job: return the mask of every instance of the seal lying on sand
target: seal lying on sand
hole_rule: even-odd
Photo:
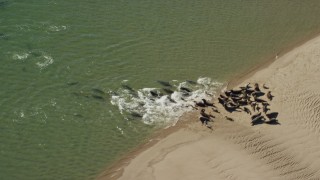
[[[209,103],[206,99],[202,99],[203,103],[207,106],[214,106],[214,104],[210,102]]]
[[[207,114],[205,111],[205,109],[201,109],[201,113],[200,111],[201,116],[211,119],[209,118],[214,118],[216,117],[210,114]]]
[[[254,90],[256,91],[260,91],[259,85],[260,84],[256,83],[254,85]]]
[[[279,113],[277,112],[272,112],[265,115],[270,119],[277,118],[277,117]]]
[[[267,108],[267,105],[263,105],[263,112],[266,113],[267,113],[268,110],[271,110]]]
[[[276,125],[280,124],[276,118],[273,118],[267,121],[265,121],[266,124],[275,125]]]
[[[206,105],[202,102],[200,102],[194,101],[195,105],[201,107],[206,107]]]
[[[233,121],[234,121],[234,119],[230,117],[226,116],[225,115],[226,120]]]
[[[263,85],[264,90],[265,89],[269,89],[269,87],[264,84]]]
[[[255,119],[256,117],[261,116],[261,112],[256,114],[255,114],[251,116],[251,119]]]
[[[256,109],[256,102],[252,102],[250,105],[251,105],[251,107],[253,110],[254,112]]]
[[[240,95],[242,93],[242,89],[238,90],[236,90],[232,89],[231,92],[233,94],[235,94]]]
[[[253,119],[252,120],[251,125],[253,126],[258,124],[262,124],[264,121],[265,120],[263,116],[260,115],[258,116]]]
[[[201,120],[202,125],[207,125],[208,123],[209,121],[210,123],[210,119],[206,117],[200,116],[202,117],[199,117],[200,122]]]
[[[224,105],[226,101],[225,99],[218,97],[218,100],[220,104]]]
[[[213,112],[220,113],[216,107],[212,107]]]
[[[271,102],[274,96],[272,94],[271,96],[271,91],[268,91],[267,96],[267,97]]]
[[[246,107],[245,106],[243,110],[247,113],[251,115],[251,111]]]

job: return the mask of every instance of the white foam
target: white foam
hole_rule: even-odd
[[[12,58],[15,60],[24,60],[28,58],[29,57],[29,53],[23,53],[19,54],[15,53],[17,54],[13,54]]]
[[[23,111],[21,112],[20,113],[20,117],[23,118],[25,117],[25,115]]]
[[[125,131],[121,130],[123,129],[117,126],[116,127],[120,132],[123,136],[124,132]]]
[[[43,69],[52,64],[53,64],[54,61],[52,57],[48,55],[43,55],[42,58],[43,59],[35,64],[41,69]]]
[[[111,95],[111,103],[117,106],[122,114],[128,119],[133,112],[134,116],[142,116],[142,121],[147,124],[152,124],[168,126],[175,125],[181,115],[186,112],[192,110],[192,107],[189,105],[194,105],[194,101],[199,101],[204,98],[207,99],[211,99],[212,97],[208,92],[212,93],[214,95],[216,89],[222,86],[222,84],[218,82],[213,81],[209,78],[199,78],[196,85],[191,84],[187,82],[182,82],[177,85],[175,91],[171,95],[167,94],[154,97],[150,92],[151,90],[160,94],[161,89],[153,88],[146,88],[140,89],[135,93],[126,89],[121,88],[117,91],[116,95]],[[187,93],[179,90],[181,87],[185,87],[194,91]]]
[[[68,29],[66,28],[68,27],[63,25],[59,26],[51,25],[51,27],[50,25],[48,29],[50,30],[48,31],[57,32],[64,30]]]

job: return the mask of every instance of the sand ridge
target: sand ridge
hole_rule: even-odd
[[[243,112],[235,112],[231,113],[223,112],[219,114],[210,112],[216,116],[212,131],[202,126],[196,117],[192,117],[194,122],[166,137],[134,158],[124,169],[120,180],[137,179],[226,179],[234,180],[242,179],[320,179],[320,70],[320,36],[296,48],[279,58],[268,67],[259,71],[238,85],[243,85],[249,82],[266,83],[274,96],[270,108],[272,112],[279,112],[278,118],[281,125],[270,125],[264,124],[251,126],[250,115]],[[236,120],[231,122],[224,119],[225,114]],[[97,179],[108,179],[111,177],[101,176]],[[220,111],[223,107],[216,102]]]

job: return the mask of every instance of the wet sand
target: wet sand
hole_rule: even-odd
[[[249,82],[266,83],[275,97],[271,102],[270,111],[279,113],[278,119],[281,125],[273,125],[263,124],[252,126],[250,116],[243,112],[237,112],[229,113],[223,110],[222,106],[216,102],[221,114],[210,112],[216,116],[213,124],[213,131],[205,127],[198,121],[198,113],[190,113],[182,118],[181,125],[162,136],[150,142],[149,146],[140,147],[141,152],[135,152],[123,161],[124,168],[120,165],[100,175],[97,179],[137,179],[141,180],[160,179],[320,179],[320,78],[320,35],[276,59],[272,64],[251,74],[244,79],[232,82],[232,86],[244,85]],[[225,120],[224,115],[234,118],[234,122]]]

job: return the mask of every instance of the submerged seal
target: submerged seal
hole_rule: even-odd
[[[158,80],[157,81],[158,83],[164,86],[168,87],[172,87],[172,86],[169,82]]]

